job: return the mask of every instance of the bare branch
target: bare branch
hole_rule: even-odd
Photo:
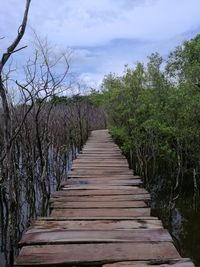
[[[6,63],[10,57],[13,52],[14,51],[21,40],[24,34],[26,27],[27,23],[28,13],[30,5],[31,0],[26,0],[26,6],[23,18],[22,23],[18,31],[17,37],[16,38],[10,46],[8,47],[7,52],[5,52],[2,56],[2,58],[0,62],[0,75],[1,73],[3,68]]]
[[[28,47],[26,46],[28,45],[24,46],[20,48],[16,49],[13,51],[12,50],[12,54],[24,49]]]
[[[27,91],[29,95],[31,100],[31,104],[28,109],[25,113],[20,124],[16,130],[15,131],[15,132],[10,140],[10,145],[11,147],[12,143],[15,139],[21,130],[22,127],[28,115],[32,109],[34,105],[34,103],[33,98],[31,94],[27,89],[26,87],[21,85],[16,81],[17,84],[21,89],[26,90],[26,93]]]

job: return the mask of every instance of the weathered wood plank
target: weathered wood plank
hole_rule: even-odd
[[[83,147],[82,151],[88,151],[92,150],[96,151],[100,151],[104,152],[104,151],[108,152],[106,151],[115,152],[119,152],[121,155],[121,151],[118,146],[116,146],[110,143],[110,144],[103,145],[101,142],[99,146],[97,146],[94,142],[94,145],[90,145],[90,146],[88,145]]]
[[[138,179],[139,177],[140,176],[136,176],[132,174],[108,174],[110,175],[104,174],[94,174],[90,173],[86,174],[78,174],[73,172],[69,172],[68,175],[69,179],[72,178],[89,178],[87,179],[92,178],[101,179],[102,177],[102,179],[107,177],[109,179]]]
[[[121,151],[112,149],[108,150],[104,149],[100,150],[101,149],[97,150],[99,149],[92,149],[84,150],[84,148],[81,152],[82,154],[87,155],[94,155],[92,156],[96,155],[99,156],[97,155],[104,156],[102,155],[109,156],[119,156],[123,155],[121,153]]]
[[[120,160],[114,160],[114,158],[111,162],[111,160],[97,160],[93,158],[92,159],[88,160],[90,159],[76,159],[73,164],[73,166],[79,165],[82,166],[86,165],[86,166],[88,165],[97,166],[95,165],[103,167],[106,166],[114,166],[118,165],[127,166],[128,168],[128,163],[124,161]]]
[[[97,162],[97,164],[101,162],[102,166],[103,164],[116,163],[118,162],[122,164],[127,164],[127,161],[119,156],[113,157],[115,156],[99,156],[95,155],[95,156],[83,154],[78,154],[76,160],[74,161],[78,163],[80,162],[81,164],[85,162],[88,163],[95,164],[93,163]]]
[[[161,220],[153,219],[151,217],[144,219],[136,218],[138,219],[124,220],[120,219],[100,220],[68,220],[66,217],[66,220],[62,221],[57,220],[53,220],[53,217],[46,217],[45,219],[33,221],[27,232],[28,233],[40,232],[46,230],[44,231],[65,230],[114,230],[141,229],[156,229],[163,228]]]
[[[78,190],[88,190],[88,193],[90,189],[93,192],[98,190],[104,191],[109,190],[109,191],[111,190],[116,192],[116,190],[119,191],[120,189],[120,192],[124,190],[125,192],[129,191],[135,193],[146,193],[148,192],[144,189],[140,190],[136,190],[140,187],[134,186],[130,186],[116,185],[118,186],[112,185],[101,185],[103,184],[97,185],[92,185],[82,184],[82,186],[74,186],[72,185],[68,186],[66,185],[61,189],[65,191]]]
[[[147,267],[151,266],[162,267],[195,267],[193,263],[192,263],[190,259],[186,259],[182,258],[184,259],[175,259],[165,260],[163,259],[151,261],[137,261],[121,262],[110,264],[103,265],[103,267]]]
[[[122,195],[130,195],[147,194],[147,191],[143,188],[136,187],[132,187],[132,189],[123,189],[119,190],[115,189],[102,189],[104,190],[98,189],[73,189],[71,190],[67,188],[63,188],[63,189],[52,194],[52,196],[58,195],[63,196],[103,196]]]
[[[112,152],[110,153],[116,152],[116,154],[122,154],[122,151],[118,148],[120,147],[114,146],[110,143],[102,144],[104,143],[99,143],[97,144],[88,144],[88,145],[83,147],[81,152],[88,153],[87,152],[87,150],[88,151],[105,152],[103,153]],[[86,151],[86,152],[85,152],[83,151]]]
[[[96,169],[95,174],[93,171],[85,170],[87,171],[81,170],[83,171],[77,171],[73,170],[68,173],[68,177],[75,178],[97,178],[111,177],[111,179],[115,177],[116,178],[134,179],[133,174],[128,172],[123,174],[124,173],[119,172],[119,173],[116,171],[112,173],[104,171],[105,172],[101,172],[97,170]]]
[[[130,201],[139,200],[143,200],[147,201],[150,200],[150,195],[148,194],[144,194],[126,195],[105,195],[104,194],[103,199],[101,195],[79,196],[70,196],[66,194],[60,193],[63,191],[57,191],[56,193],[52,194],[52,199],[51,197],[50,202],[56,201],[65,202],[76,201],[74,202],[80,201],[80,202],[84,201],[89,202],[96,202],[101,201],[99,202],[106,201]]]
[[[120,170],[120,171],[124,170],[126,173],[126,171],[128,168],[127,166],[123,165],[115,164],[117,165],[107,166],[109,165],[105,166],[106,165],[102,166],[98,166],[97,163],[95,166],[83,164],[83,165],[76,164],[76,165],[74,164],[71,169],[73,171],[78,170],[83,171],[90,170],[88,171],[99,170],[97,171],[101,170],[106,171],[111,170],[111,167],[113,171],[117,171]]]
[[[180,257],[178,253],[172,244],[172,243],[162,242],[158,244],[139,243],[101,244],[81,244],[59,245],[52,245],[30,246],[23,247],[19,256],[16,261],[15,266],[45,266],[60,265],[64,264],[73,266],[74,265],[99,265],[121,261],[146,260],[165,259],[178,258]]]
[[[71,185],[75,186],[90,185],[94,185],[92,184],[99,185],[128,185],[137,186],[143,184],[142,180],[140,179],[114,179],[103,178],[99,179],[95,178],[88,178],[90,179],[84,178],[75,178],[77,179],[72,178],[67,180],[61,184],[62,188],[64,186],[71,186]]]
[[[113,175],[117,174],[128,175],[133,175],[133,172],[132,171],[127,169],[128,170],[118,169],[106,169],[108,170],[104,169],[103,170],[101,169],[92,170],[82,169],[76,169],[78,170],[73,170],[69,172],[69,175],[77,174],[81,175],[86,174],[90,174],[91,176],[91,174],[95,176],[99,174],[100,175],[106,175],[110,174]]]
[[[77,167],[81,169],[84,168],[93,168],[95,167],[105,169],[114,167],[112,168],[120,168],[129,169],[128,163],[112,162],[114,163],[109,162],[111,163],[105,163],[101,162],[101,163],[96,162],[92,161],[94,162],[90,162],[86,161],[88,162],[78,162],[72,165],[74,166],[71,167],[76,168],[77,168]]]
[[[19,244],[21,246],[34,245],[57,244],[82,243],[121,243],[128,242],[126,243],[153,242],[172,242],[172,239],[167,230],[161,229],[136,229],[132,230],[88,230],[90,231],[84,230],[52,230],[50,234],[49,231],[35,232],[36,233],[27,232],[23,237]]]
[[[115,209],[111,208],[107,209],[106,208],[98,209],[93,208],[89,209],[84,208],[86,209],[53,209],[51,213],[52,216],[64,216],[83,217],[99,217],[103,218],[107,216],[112,217],[116,217],[116,216],[120,218],[121,217],[130,216],[134,217],[143,216],[150,216],[150,208],[121,208]]]
[[[103,155],[105,154],[99,154],[94,156],[94,154],[79,154],[75,157],[77,157],[77,159],[83,159],[83,158],[88,160],[91,159],[100,160],[104,159],[104,160],[108,159],[107,160],[114,159],[118,159],[122,160],[120,159],[126,160],[126,158],[122,155],[118,155],[114,154],[110,155],[109,154]]]
[[[66,217],[62,216],[57,217],[53,216],[48,216],[50,217],[39,217],[36,219],[41,220],[45,220],[50,221],[48,220],[57,221],[69,221],[67,220],[75,221],[79,221],[83,220],[88,221],[97,221],[113,220],[111,221],[120,220],[118,221],[127,220],[144,220],[142,221],[150,220],[152,220],[150,219],[159,221],[157,217],[147,216],[142,216],[136,217],[128,216],[120,217],[116,216],[114,217],[106,216],[105,218],[99,217],[93,217],[95,216],[87,217],[74,217],[68,216],[70,217],[64,216]]]
[[[119,201],[107,202],[108,201],[96,202],[76,202],[78,201],[70,202],[62,202],[53,201],[55,202],[51,203],[51,208],[58,208],[62,209],[69,208],[73,209],[80,208],[78,209],[85,208],[97,208],[95,209],[102,208],[142,208],[147,207],[146,203],[143,201],[122,201],[124,202]]]

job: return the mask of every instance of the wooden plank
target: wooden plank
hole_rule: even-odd
[[[71,178],[73,179],[68,179],[60,185],[63,186],[71,186],[69,185],[77,186],[81,186],[86,184],[93,185],[91,184],[102,185],[130,185],[134,186],[135,185],[137,186],[143,184],[143,183],[141,179],[114,179],[103,178],[99,179],[95,178],[88,178],[90,179],[84,178],[75,178],[77,179]]]
[[[107,145],[113,144],[113,141],[111,137],[110,136],[102,137],[102,138],[98,136],[98,138],[96,137],[91,137],[93,138],[89,137],[87,143],[87,144],[94,145],[101,144],[99,145],[104,144],[109,144]]]
[[[114,165],[119,164],[120,164],[120,165],[128,167],[129,166],[127,161],[123,159],[119,158],[115,158],[111,159],[112,158],[105,160],[104,158],[104,161],[95,157],[89,158],[85,155],[83,155],[85,156],[81,158],[77,158],[73,163],[74,164],[81,164],[79,165],[87,164],[91,164],[95,165],[94,164],[105,166],[109,164],[116,166]],[[90,160],[91,158],[91,162]]]
[[[92,143],[89,139],[88,142],[82,147],[85,148],[100,148],[104,147],[108,149],[111,148],[115,148],[119,149],[119,147],[113,142],[112,141],[105,143],[102,141],[98,143],[97,144],[95,139]]]
[[[107,157],[114,158],[118,157],[116,158],[121,158],[121,152],[111,151],[112,150],[108,151],[102,150],[103,151],[91,150],[86,150],[88,151],[84,151],[80,152],[82,153],[82,155],[90,157],[89,156],[97,157],[96,156],[98,157],[96,158],[100,157],[105,157],[103,156]]]
[[[109,152],[116,153],[120,153],[120,154],[122,153],[120,149],[118,148],[120,147],[117,147],[109,145],[110,146],[105,145],[103,146],[102,144],[102,147],[98,147],[95,145],[96,146],[84,147],[83,146],[82,152],[85,151],[95,151],[99,152],[99,151],[104,153]]]
[[[108,190],[110,191],[111,190],[116,192],[116,190],[119,191],[119,189],[122,193],[124,189],[124,191],[129,191],[135,193],[133,192],[140,193],[147,193],[147,191],[145,189],[141,188],[143,190],[136,190],[140,187],[134,186],[130,186],[116,185],[101,185],[103,184],[97,185],[91,185],[83,184],[80,186],[72,186],[74,185],[67,186],[67,185],[62,188],[62,190],[66,191],[77,190],[88,190],[89,193],[91,189],[93,191],[101,190],[105,191]]]
[[[82,152],[83,153],[92,153],[90,152],[98,154],[99,153],[107,154],[108,153],[117,154],[121,155],[121,153],[122,153],[120,149],[114,146],[110,146],[110,147],[105,146],[103,147],[104,146],[99,147],[95,146],[92,147],[93,146],[88,147],[83,147]]]
[[[92,155],[83,153],[79,154],[78,155],[77,153],[76,158],[74,162],[83,161],[88,161],[90,159],[94,161],[97,161],[98,163],[98,158],[102,158],[102,155],[101,154],[95,155],[98,157],[92,157]],[[121,162],[126,163],[128,162],[126,158],[123,155],[115,154],[116,155],[112,155],[114,156],[109,158],[109,157],[105,155],[105,158],[101,159],[104,160],[101,162],[117,162],[117,161]]]
[[[103,162],[95,160],[95,161],[86,160],[82,161],[78,160],[72,164],[74,165],[72,166],[81,167],[87,166],[96,167],[94,166],[103,167],[110,167],[114,166],[112,167],[119,166],[129,168],[129,166],[127,162],[116,161],[112,161],[108,162],[107,161]]]
[[[172,242],[172,239],[167,230],[161,229],[135,229],[131,230],[73,230],[52,230],[51,232],[47,231],[37,232],[33,233],[27,232],[23,237],[19,244],[20,246],[35,245],[56,244],[85,243],[83,244],[90,243],[121,243],[128,242],[132,243],[147,242]]]
[[[101,154],[95,155],[95,156],[94,158],[94,154],[77,154],[76,158],[79,159],[84,159],[82,158],[89,160],[89,159],[102,160],[102,159],[107,160],[114,159],[118,159],[122,160],[120,159],[126,160],[125,156],[121,155],[118,155],[114,154],[110,155],[106,154],[107,155]]]
[[[68,175],[69,180],[71,178],[96,178],[100,179],[103,178],[101,179],[108,177],[108,179],[138,179],[139,177],[140,176],[136,176],[132,174],[108,174],[110,175],[102,174],[94,174],[90,173],[86,174],[82,173],[83,174],[78,174],[73,172],[69,172]]]
[[[86,209],[53,209],[51,213],[52,216],[62,216],[83,217],[108,217],[106,216],[113,217],[111,216],[116,217],[116,216],[120,218],[120,217],[129,216],[135,217],[142,216],[150,216],[150,208],[121,208],[115,209],[111,208],[107,209],[106,208],[98,209],[93,208],[89,209],[84,208]]]
[[[101,149],[105,148],[106,149],[111,149],[116,148],[114,149],[119,150],[119,147],[111,141],[111,142],[105,144],[103,141],[99,143],[93,142],[87,142],[83,147],[83,149],[89,148],[94,149],[98,148]]]
[[[102,229],[109,230],[114,230],[141,229],[156,229],[163,228],[162,223],[160,220],[150,218],[145,220],[140,218],[129,220],[112,219],[104,220],[69,220],[67,219],[63,221],[55,220],[54,221],[52,217],[47,217],[45,218],[40,220],[36,220],[31,223],[31,225],[28,230],[27,233],[31,233],[44,231],[61,230],[104,230]]]
[[[158,244],[138,243],[96,244],[81,244],[59,245],[52,245],[30,246],[23,247],[21,251],[19,256],[16,261],[15,266],[41,266],[64,265],[64,264],[73,266],[74,265],[99,265],[121,261],[146,260],[165,259],[178,258],[180,257],[178,253],[172,244],[173,243],[161,242]]]
[[[103,159],[105,160],[98,158],[100,159],[88,158],[84,158],[84,160],[78,159],[73,163],[73,167],[77,167],[84,168],[88,167],[93,168],[91,167],[105,168],[105,169],[113,167],[113,169],[117,168],[121,168],[129,170],[129,166],[127,162],[120,161],[118,160],[114,160],[110,161]]]
[[[98,189],[77,189],[73,189],[71,190],[63,188],[63,190],[53,193],[52,196],[58,195],[67,196],[102,196],[121,195],[132,195],[137,194],[135,195],[142,194],[147,194],[147,192],[144,188],[134,187],[131,189],[123,189],[119,190],[115,189],[102,189],[104,190]]]
[[[76,201],[69,203],[71,202],[60,202],[54,201],[56,202],[51,203],[51,208],[58,208],[62,209],[69,208],[73,209],[80,208],[97,208],[95,209],[102,208],[142,208],[147,207],[146,203],[143,201],[122,201],[124,202],[119,201],[107,202],[108,201],[96,202],[74,202]]]
[[[71,170],[87,170],[85,169],[91,170],[95,169],[100,170],[98,169],[106,171],[109,169],[116,170],[127,170],[128,168],[128,166],[120,164],[109,164],[105,165],[97,164],[94,165],[90,164],[83,164],[75,163],[77,164],[73,164]]]
[[[82,151],[83,154],[87,154],[88,150],[90,152],[92,151],[97,153],[101,152],[105,154],[108,153],[114,153],[118,155],[122,155],[120,154],[122,153],[120,149],[116,147],[111,147],[109,148],[106,146],[103,147],[102,144],[100,148],[100,145],[98,148],[97,146],[93,147],[84,147]]]
[[[77,174],[81,175],[86,174],[95,175],[95,176],[99,174],[100,175],[109,175],[107,174],[113,175],[117,174],[128,175],[133,175],[133,172],[132,171],[127,169],[128,170],[118,169],[100,169],[92,170],[82,169],[79,169],[75,170],[71,171],[70,170],[69,175],[71,174],[74,175],[72,174]]]
[[[116,150],[121,152],[121,150],[119,150],[119,147],[111,141],[111,142],[104,143],[103,139],[101,140],[99,140],[98,144],[96,141],[92,142],[88,142],[84,145],[82,150],[87,149],[102,149],[104,148],[108,150],[116,149]]]
[[[116,150],[117,151],[112,150],[108,150],[102,149],[104,150],[98,150],[98,152],[95,148],[94,150],[90,149],[92,150],[82,150],[82,154],[88,154],[86,155],[92,154],[94,157],[94,155],[111,156],[111,157],[116,155],[117,156],[121,156],[121,152]]]
[[[73,162],[73,166],[81,166],[79,167],[88,166],[92,166],[105,167],[110,166],[108,167],[117,166],[128,167],[128,162],[119,161],[119,160],[107,162],[108,161],[104,162],[95,160],[96,161],[83,160],[85,161],[81,160],[83,161],[79,160],[77,160]]]
[[[106,167],[90,166],[92,167],[86,166],[80,167],[72,166],[71,171],[79,173],[94,173],[94,174],[98,173],[103,174],[101,173],[124,173],[122,172],[129,174],[131,173],[132,175],[132,171],[130,171],[125,165],[124,167],[118,166],[113,167],[108,166]],[[112,172],[111,171],[112,169]]]
[[[56,201],[65,202],[76,201],[74,202],[80,201],[80,202],[84,201],[89,202],[96,202],[101,201],[99,202],[106,201],[126,201],[143,200],[150,200],[150,195],[148,194],[144,194],[126,195],[113,195],[103,196],[103,199],[101,195],[92,196],[94,195],[86,196],[69,196],[66,194],[60,193],[64,191],[58,191],[53,194],[50,200],[50,202]]]
[[[181,258],[183,259],[172,259],[166,260],[160,259],[152,261],[135,261],[123,262],[119,262],[112,264],[107,264],[102,266],[105,267],[147,267],[151,266],[164,267],[195,267],[191,260],[186,258]]]
[[[78,154],[77,154],[76,158],[79,159],[79,158],[84,159],[82,158],[87,159],[92,158],[96,160],[103,158],[105,159],[112,160],[110,159],[115,160],[115,159],[122,160],[126,160],[126,162],[127,162],[126,158],[120,153],[122,152],[109,151],[105,151],[107,152],[99,151],[91,150],[89,151],[82,151]]]
[[[120,171],[115,171],[111,172],[111,171],[91,170],[82,170],[76,171],[78,170],[68,171],[68,177],[81,178],[86,178],[84,177],[91,178],[89,177],[96,178],[110,177],[115,177],[128,178],[133,179],[133,174],[129,172],[126,172],[124,173]]]
[[[95,216],[87,217],[80,217],[66,216],[62,216],[54,217],[56,216],[52,216],[48,217],[40,217],[36,218],[39,220],[43,220],[62,221],[79,221],[83,220],[88,221],[97,221],[113,220],[111,221],[117,220],[121,220],[119,221],[126,220],[143,220],[143,221],[152,219],[154,220],[158,220],[158,218],[157,217],[147,216],[141,216],[137,217],[127,216],[121,217],[115,216],[109,217],[111,216],[105,216],[104,218],[100,217],[93,217]]]
[[[91,160],[92,162],[94,161],[98,161],[98,162],[102,161],[103,162],[116,161],[120,161],[127,162],[126,158],[124,156],[118,155],[110,155],[112,156],[108,155],[109,156],[99,154],[94,156],[93,154],[77,154],[76,156],[76,160],[87,161],[87,162]]]
[[[127,167],[129,166],[111,166],[111,167],[109,166],[103,166],[105,167],[99,166],[99,167],[96,165],[98,172],[101,170],[104,171],[109,171],[109,167],[110,167],[110,172],[113,173],[111,172],[112,170],[116,172],[117,170],[119,173],[119,174],[123,172],[125,173],[123,174],[130,173],[128,174],[133,174],[133,171],[132,170]],[[85,166],[85,168],[84,167],[84,166],[81,167],[80,165],[80,171],[87,171],[84,169],[86,168],[90,168],[94,167],[93,168],[96,166],[93,167],[94,166],[89,167],[90,166]]]

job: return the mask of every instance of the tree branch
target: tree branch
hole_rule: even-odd
[[[10,57],[13,52],[17,52],[17,50],[15,51],[15,50],[17,46],[21,40],[24,34],[26,27],[27,23],[28,13],[30,5],[31,0],[26,0],[26,6],[22,22],[21,26],[19,27],[17,36],[11,45],[7,48],[7,52],[5,52],[2,56],[2,58],[0,62],[0,75],[1,73],[3,68],[6,63]]]

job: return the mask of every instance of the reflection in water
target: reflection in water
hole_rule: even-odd
[[[173,238],[175,245],[182,257],[188,257],[192,259],[196,266],[200,266],[200,213],[194,210],[192,205],[194,200],[188,196],[187,197],[183,196],[179,198],[178,202],[173,205],[169,205],[170,201],[170,190],[169,185],[162,181],[166,181],[167,180],[158,178],[160,182],[161,180],[163,183],[156,184],[151,186],[150,190],[152,197],[152,215],[157,216],[163,221],[164,227],[168,229]]]
[[[26,180],[22,180],[20,184],[20,195],[18,198],[18,203],[17,210],[14,211],[17,215],[14,222],[14,227],[15,231],[14,240],[12,240],[11,248],[10,252],[11,262],[13,262],[15,258],[19,251],[18,250],[17,245],[22,236],[22,235],[30,224],[31,218],[35,218],[38,216],[49,216],[49,198],[51,193],[57,190],[59,185],[62,181],[62,179],[67,177],[67,173],[71,168],[72,162],[78,152],[79,151],[75,148],[70,151],[67,151],[67,157],[65,153],[62,160],[63,164],[58,166],[62,169],[59,172],[59,178],[55,175],[49,175],[45,191],[47,191],[49,195],[44,195],[41,187],[41,183],[36,178],[33,184],[33,189],[34,190],[30,191],[30,187],[27,187]],[[6,240],[7,222],[8,212],[5,206],[4,202],[1,201],[2,198],[0,198],[0,267],[6,267],[6,256],[5,251],[6,247],[5,245],[7,241]],[[49,163],[53,165],[54,164],[53,160],[49,160]],[[51,151],[48,156],[51,157]],[[34,193],[30,198],[30,194]]]

